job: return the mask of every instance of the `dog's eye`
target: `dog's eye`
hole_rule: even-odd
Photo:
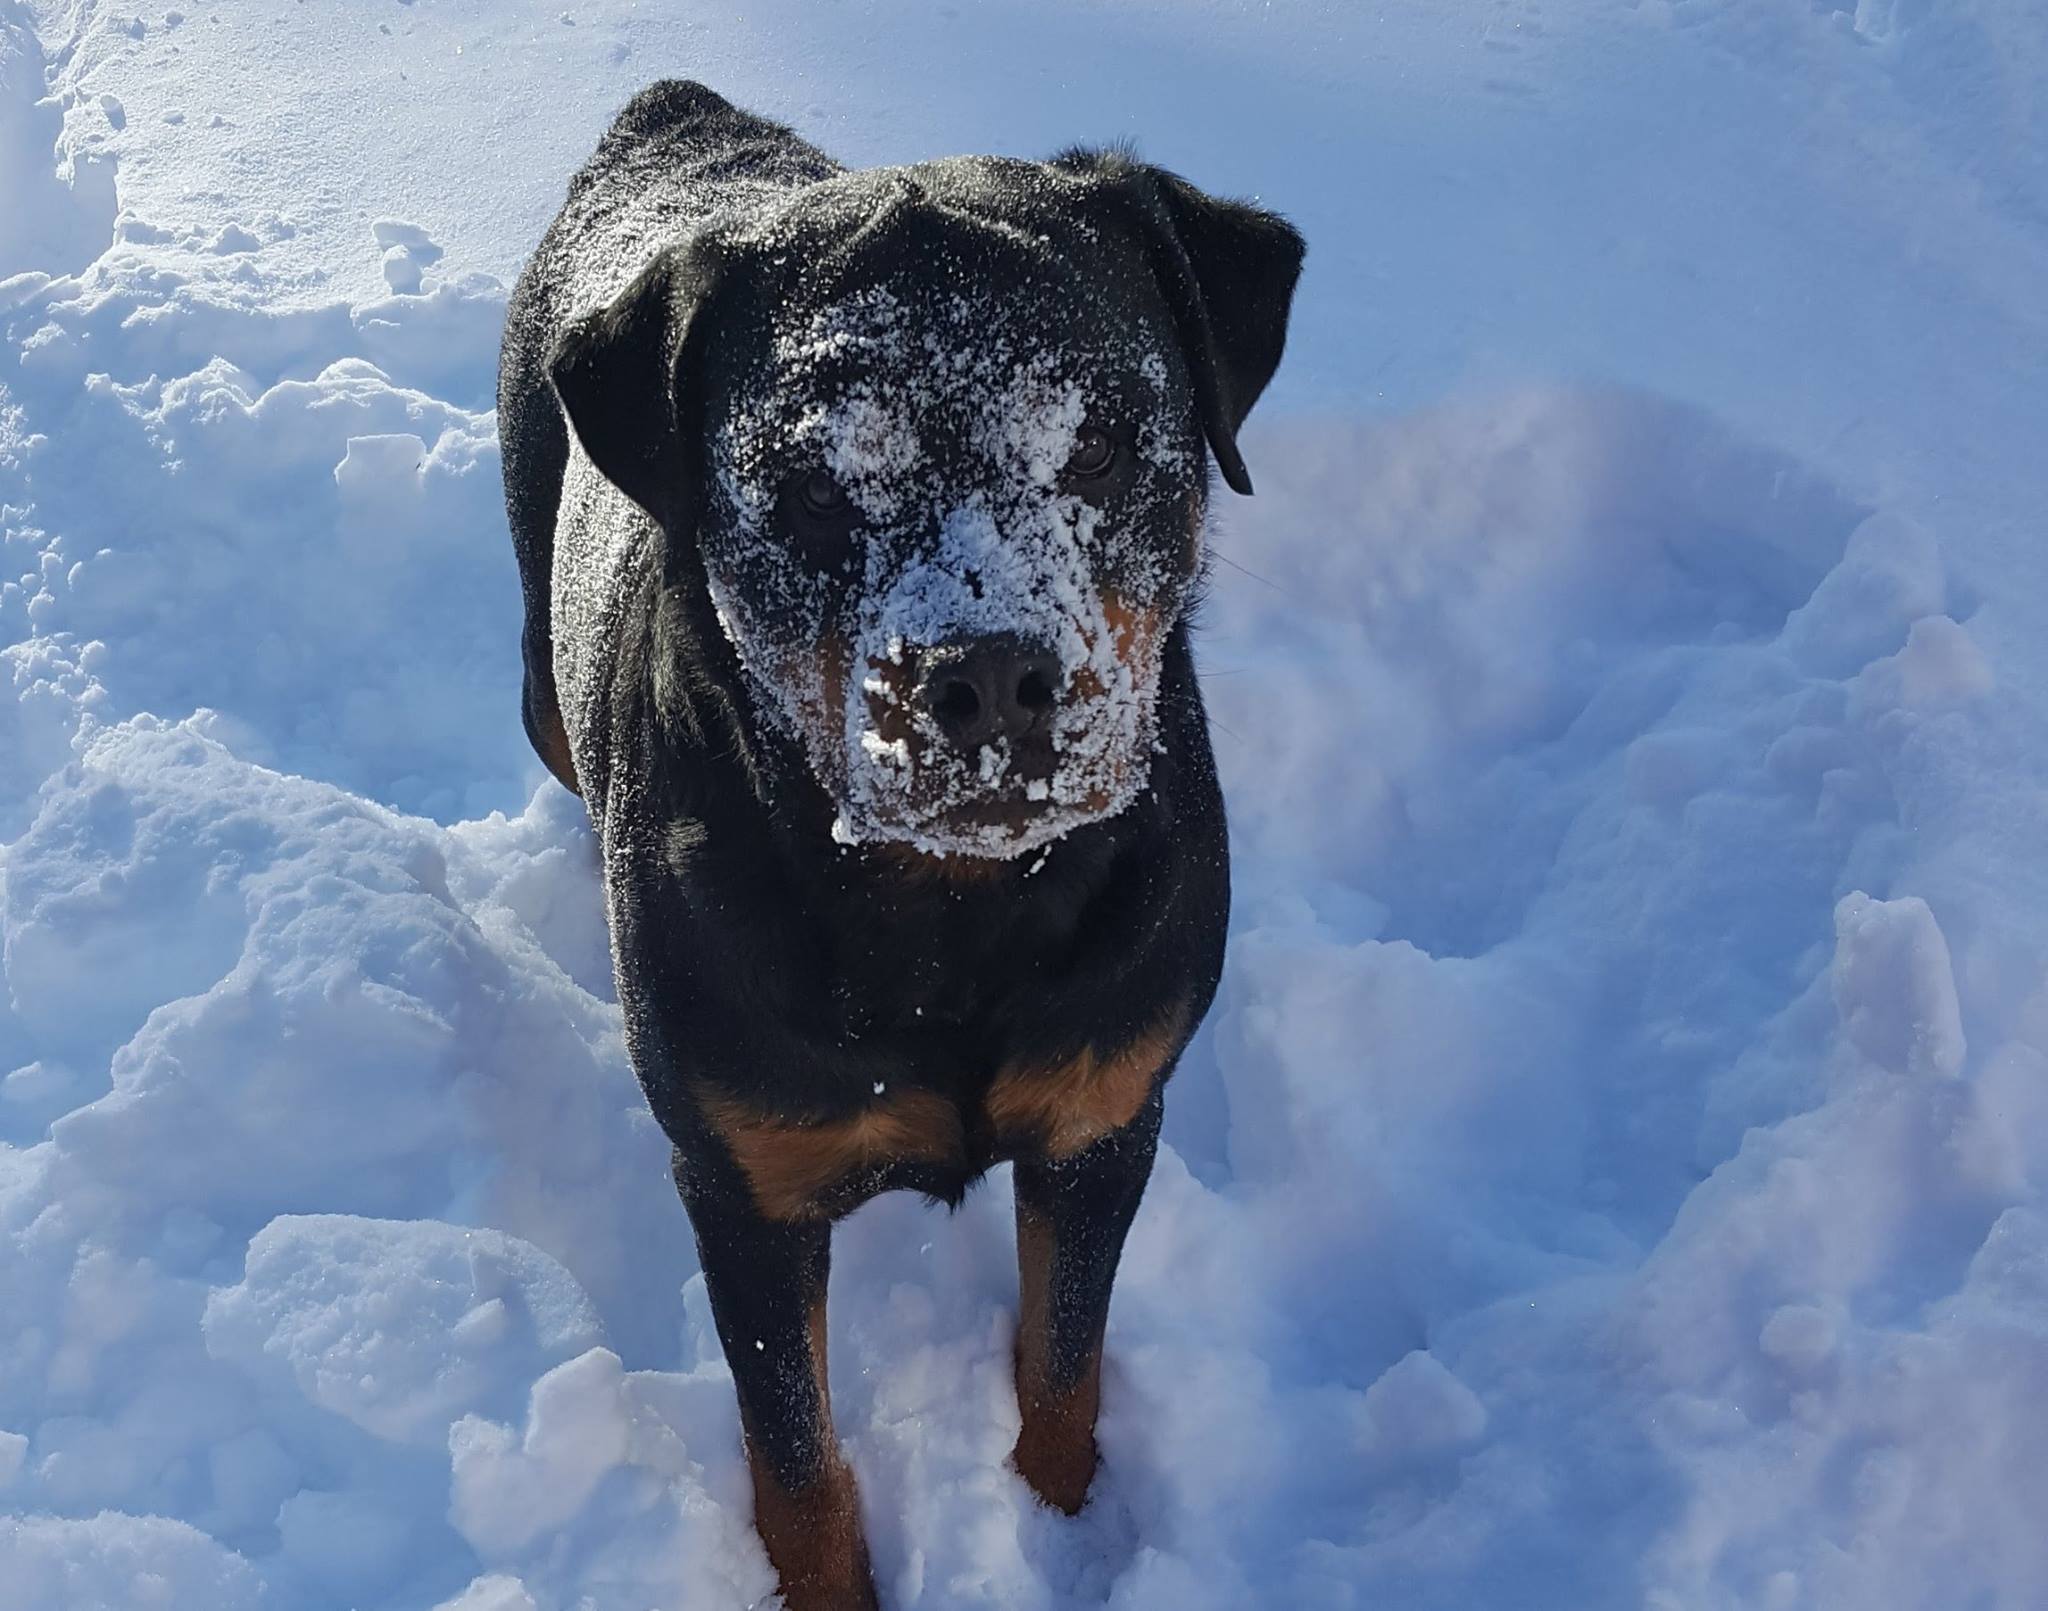
[[[1072,477],[1090,479],[1103,475],[1112,467],[1116,459],[1117,445],[1111,434],[1099,426],[1083,426],[1078,434],[1076,446],[1066,465],[1066,473]]]
[[[828,517],[838,514],[846,508],[848,500],[845,491],[829,473],[821,469],[814,469],[797,477],[794,489],[798,503],[805,512],[816,517]]]

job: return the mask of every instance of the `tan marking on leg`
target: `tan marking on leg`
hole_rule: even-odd
[[[1009,1064],[998,1073],[983,1102],[997,1135],[1035,1134],[1051,1157],[1068,1157],[1131,1121],[1147,1099],[1160,1072],[1180,1044],[1189,1011],[1185,1002],[1176,1005],[1159,1023],[1122,1048],[1104,1055],[1091,1045],[1061,1064]]]
[[[808,1322],[812,1365],[817,1384],[821,1420],[832,1454],[824,1475],[803,1492],[792,1494],[779,1485],[768,1462],[756,1457],[752,1440],[748,1439],[748,1459],[755,1497],[755,1524],[778,1577],[787,1611],[873,1611],[877,1604],[859,1510],[857,1486],[851,1470],[839,1456],[831,1425],[825,1299],[822,1295],[811,1307]]]
[[[1099,1459],[1094,1433],[1100,1398],[1100,1338],[1096,1339],[1077,1381],[1068,1389],[1055,1388],[1047,1379],[1050,1289],[1055,1244],[1050,1225],[1040,1216],[1020,1208],[1018,1219],[1020,1313],[1015,1355],[1015,1380],[1021,1429],[1012,1456],[1013,1465],[1042,1500],[1066,1514],[1075,1515],[1084,1505]]]
[[[807,1323],[814,1377],[821,1407],[821,1419],[828,1428],[832,1425],[828,1346],[828,1309],[826,1297],[821,1293],[808,1312]]]
[[[902,1160],[943,1162],[964,1157],[964,1132],[958,1107],[935,1092],[911,1089],[877,1103],[849,1118],[809,1123],[764,1116],[735,1099],[714,1095],[699,1098],[704,1116],[723,1139],[750,1183],[758,1210],[769,1219],[788,1221],[820,1216],[822,1195],[851,1174]]]
[[[826,1475],[802,1493],[790,1494],[780,1488],[766,1462],[748,1453],[755,1499],[755,1525],[779,1580],[779,1586],[787,1611],[875,1611],[877,1604],[859,1513],[857,1488],[851,1470],[836,1457]]]

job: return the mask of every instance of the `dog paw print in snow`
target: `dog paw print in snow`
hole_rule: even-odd
[[[398,220],[382,219],[373,224],[373,235],[383,253],[382,273],[392,293],[403,295],[417,294],[422,290],[424,270],[439,262],[444,250],[418,225]]]

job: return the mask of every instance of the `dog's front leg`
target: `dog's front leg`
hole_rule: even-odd
[[[1022,1426],[1012,1459],[1017,1470],[1044,1501],[1070,1516],[1082,1508],[1098,1462],[1094,1430],[1099,1406],[1101,1352],[1111,1291],[1123,1245],[1152,1169],[1161,1119],[1158,1088],[1129,1123],[1068,1158],[1016,1164],[1014,1172],[1021,1303],[1014,1370]]]
[[[744,1186],[691,1167],[678,1153],[676,1175],[694,1230],[717,1329],[737,1388],[756,1505],[755,1524],[778,1575],[787,1611],[877,1611],[853,1474],[840,1454],[831,1419],[826,1356],[826,1309],[831,1229],[823,1222],[780,1222],[762,1216]]]

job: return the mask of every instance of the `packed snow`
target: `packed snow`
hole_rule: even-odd
[[[992,1],[987,5],[451,0],[141,10],[86,0],[0,0],[0,1363],[0,1606],[7,1611],[634,1611],[768,1602],[732,1399],[666,1156],[624,1059],[588,827],[518,730],[517,596],[489,405],[506,286],[613,108],[655,76],[696,75],[859,164],[1110,139],[1290,215],[1312,242],[1289,359],[1243,441],[1260,495],[1222,501],[1200,647],[1233,826],[1237,907],[1224,992],[1169,1094],[1167,1138],[1111,1310],[1099,1488],[1076,1520],[1045,1511],[1009,1469],[1014,1263],[1002,1172],[950,1217],[899,1195],[866,1206],[839,1233],[831,1325],[834,1407],[862,1492],[885,1606],[1176,1611],[1271,1606],[1543,1611],[2031,1611],[2048,1601],[2048,634],[2048,456],[2048,31],[2033,0],[1830,7],[1822,0]]]

